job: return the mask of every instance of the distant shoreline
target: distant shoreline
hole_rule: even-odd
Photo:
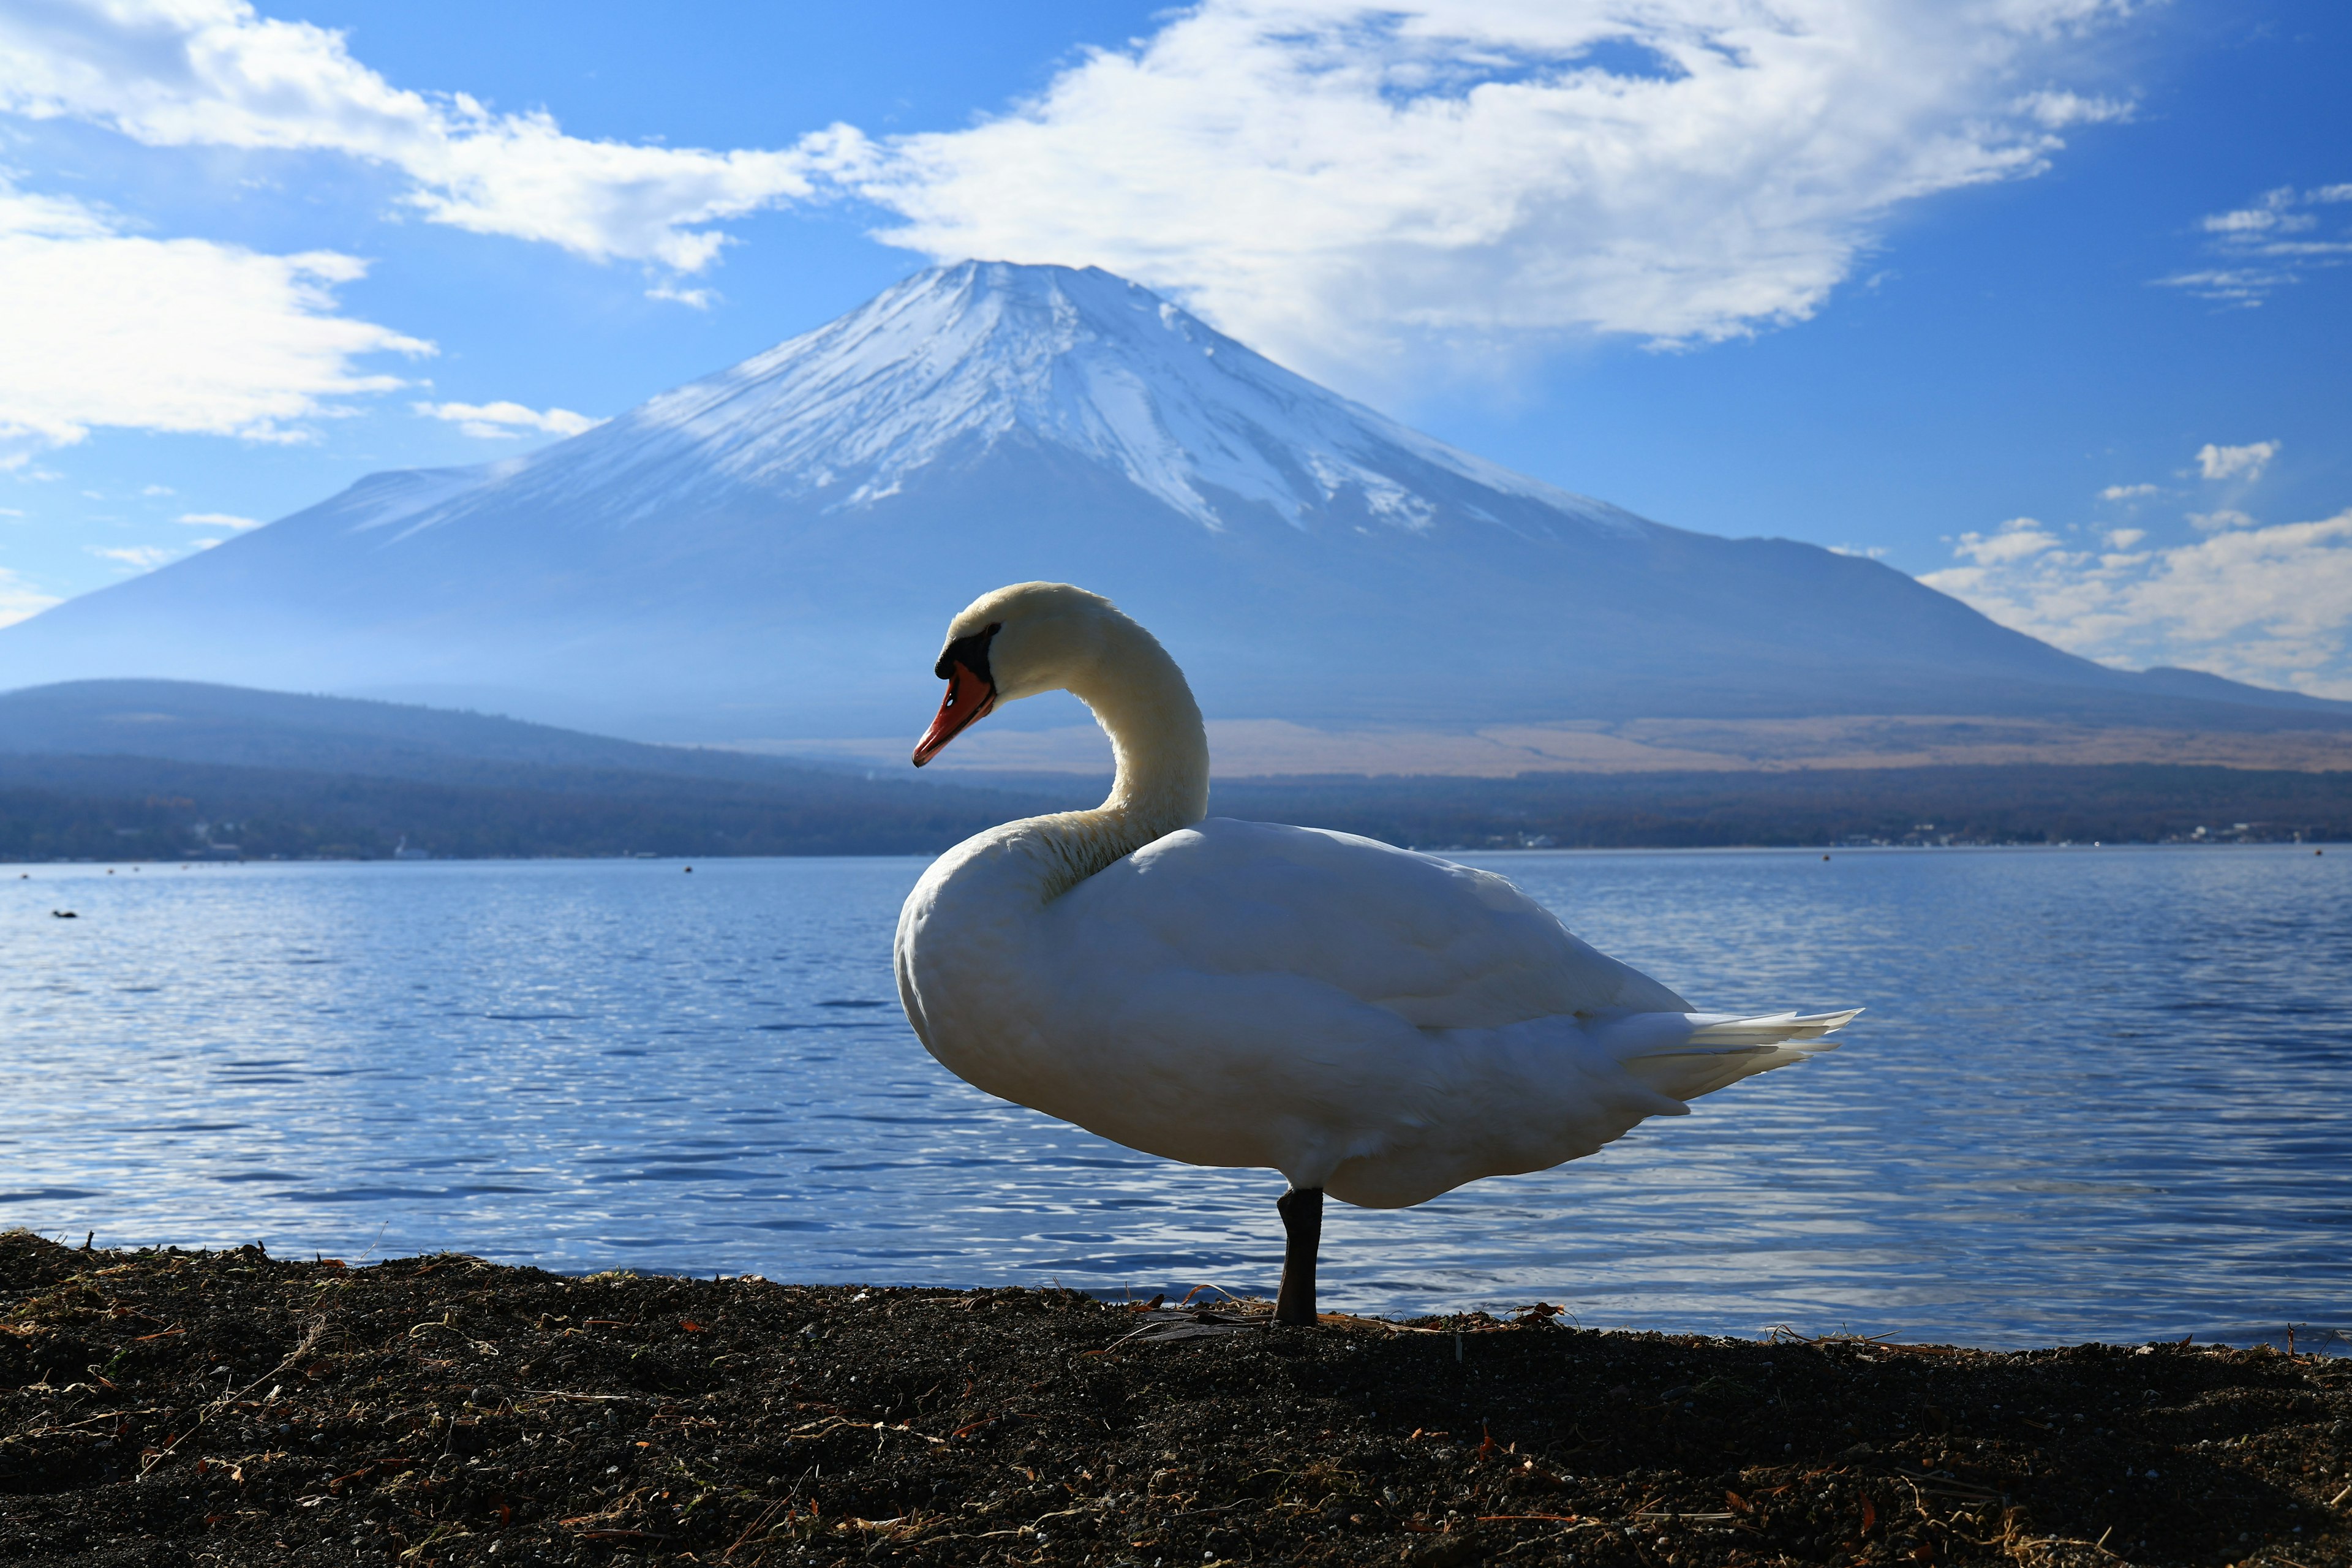
[[[2352,840],[2272,840],[2217,838],[2204,840],[2129,841],[2077,843],[2025,841],[1941,844],[1658,845],[1586,847],[1503,845],[1408,845],[1416,852],[1443,856],[1591,856],[1773,854],[1792,856],[1958,851],[2060,851],[2120,849],[2211,850],[2227,848],[2325,851],[2352,849]],[[604,856],[574,855],[379,858],[350,856],[184,860],[143,860],[75,858],[0,861],[0,871],[68,867],[184,869],[285,866],[466,866],[644,863],[655,866],[831,859],[900,859],[920,863],[935,857],[926,851],[885,855],[810,855]]]
[[[200,860],[578,859],[934,855],[988,825],[1098,799],[1096,780],[1024,775],[989,790],[816,778],[782,786],[638,774],[533,775],[512,785],[448,781],[108,757],[0,752],[0,862],[170,864]],[[2239,842],[2352,844],[2352,774],[2132,763],[1615,774],[1530,773],[1513,778],[1414,777],[1244,779],[1213,785],[1212,814],[1328,827],[1442,853],[1520,848],[1809,848]]]

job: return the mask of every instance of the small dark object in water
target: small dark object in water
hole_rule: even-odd
[[[691,874],[693,870],[692,866],[687,866],[683,868],[686,874]]]
[[[53,910],[51,911],[53,918],[71,920],[79,918],[77,911]]]

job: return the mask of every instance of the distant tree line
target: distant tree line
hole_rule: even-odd
[[[991,825],[1039,809],[1028,797],[819,774],[788,787],[626,773],[564,773],[535,769],[530,784],[466,784],[129,758],[0,755],[0,859],[184,860],[213,854],[247,858],[387,858],[400,844],[437,858],[932,854]]]
[[[208,855],[248,858],[386,858],[401,844],[437,858],[933,854],[996,822],[1075,804],[1087,791],[1066,781],[988,792],[812,773],[786,786],[608,771],[520,770],[506,783],[449,783],[130,758],[0,755],[0,860],[170,861]],[[2352,840],[2352,775],[2141,765],[2026,766],[1756,773],[1544,774],[1508,779],[1353,778],[1237,781],[1214,789],[1213,813],[1330,827],[1422,848],[1811,847],[1881,844]]]
[[[1412,778],[1244,781],[1217,787],[1211,809],[1229,815],[1318,825],[1420,847],[1824,847],[1853,843],[1909,844],[2341,840],[2352,838],[2352,773],[2310,773],[2142,764],[2095,766],[2020,765],[1723,773],[1529,774],[1503,780]]]

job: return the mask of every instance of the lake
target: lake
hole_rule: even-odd
[[[1187,1168],[1136,1154],[967,1088],[930,1061],[899,1015],[888,960],[897,908],[923,866],[911,858],[677,861],[12,867],[0,876],[0,1223],[112,1246],[266,1244],[275,1253],[369,1258],[447,1249],[554,1269],[761,1273],[778,1279],[1270,1293],[1280,1262],[1274,1173]],[[1583,1323],[1754,1334],[1780,1325],[1991,1346],[2168,1338],[2318,1342],[2352,1322],[2352,853],[2296,847],[1465,855],[1515,879],[1593,943],[1714,1008],[1868,1006],[1838,1052],[1701,1100],[1691,1117],[1651,1121],[1598,1156],[1538,1174],[1479,1183],[1412,1211],[1328,1209],[1322,1269],[1326,1308],[1398,1313],[1553,1301]]]

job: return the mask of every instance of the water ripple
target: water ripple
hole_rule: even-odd
[[[1274,1174],[1171,1166],[980,1095],[933,1065],[894,1013],[888,938],[915,860],[714,861],[688,879],[640,862],[206,867],[133,879],[52,866],[0,883],[0,1142],[9,1171],[0,1219],[68,1235],[377,1256],[446,1247],[546,1267],[752,1270],[781,1279],[1268,1289],[1279,1260]],[[2352,1323],[2352,858],[2279,849],[1517,855],[1480,858],[1558,910],[1577,931],[1707,1005],[1869,1005],[1843,1051],[1727,1091],[1567,1168],[1478,1184],[1402,1214],[1334,1207],[1326,1222],[1325,1287],[1333,1305],[1396,1311],[1549,1299],[1588,1322],[1753,1332],[1778,1323],[1993,1344],[2274,1333],[2284,1323]],[[61,883],[83,919],[50,921]]]

